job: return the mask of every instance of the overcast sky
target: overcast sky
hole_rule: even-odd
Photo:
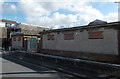
[[[115,1],[120,1],[118,0],[82,0],[9,0],[9,3],[8,0],[0,0],[0,5],[2,8],[2,10],[0,12],[2,16],[1,18],[4,19],[12,20],[23,23],[38,25],[46,27],[50,27],[57,28],[67,27],[80,26],[85,25],[92,21],[96,19],[105,20],[103,21],[111,22],[118,21],[118,3],[115,3]]]

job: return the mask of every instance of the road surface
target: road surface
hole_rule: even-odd
[[[18,59],[16,59],[6,55],[2,56],[0,51],[0,61],[1,59],[0,63],[2,63],[2,72],[0,74],[3,78],[14,77],[23,79],[21,78],[25,77],[23,78],[28,77],[30,78],[28,79],[33,78],[31,79],[38,77],[36,78],[42,79],[40,78],[44,78],[59,79],[64,79],[62,78],[68,79],[72,79],[73,76],[65,73],[56,71],[45,67],[36,65],[23,61],[22,61]]]

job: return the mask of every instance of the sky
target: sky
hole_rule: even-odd
[[[118,0],[82,0],[0,0],[0,9],[1,7],[0,13],[1,19],[4,19],[16,21],[19,23],[25,23],[29,24],[42,26],[44,27],[48,27],[56,29],[61,28],[66,28],[70,27],[79,26],[87,25],[88,23],[97,19],[102,20],[109,22],[113,22],[118,21],[118,3],[114,3],[120,1]]]

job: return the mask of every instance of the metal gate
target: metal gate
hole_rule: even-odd
[[[37,48],[37,38],[30,38],[29,41],[29,48],[32,50],[36,50]]]

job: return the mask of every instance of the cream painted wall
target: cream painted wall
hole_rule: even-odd
[[[57,50],[72,51],[83,52],[88,53],[86,52],[94,53],[98,53],[111,54],[118,55],[118,43],[117,30],[110,28],[102,28],[104,37],[103,39],[89,39],[88,36],[88,32],[87,30],[83,30],[83,32],[81,32],[78,30],[77,30],[71,33],[74,33],[74,40],[64,40],[64,33],[62,32],[59,33],[61,34],[53,33],[55,35],[55,39],[53,40],[47,40],[47,34],[43,35],[43,49],[50,49]]]
[[[23,38],[21,38],[21,41],[18,41],[18,37],[22,37],[20,36],[16,36],[16,40],[15,42],[12,38],[12,48],[19,49],[21,50],[23,47]]]

